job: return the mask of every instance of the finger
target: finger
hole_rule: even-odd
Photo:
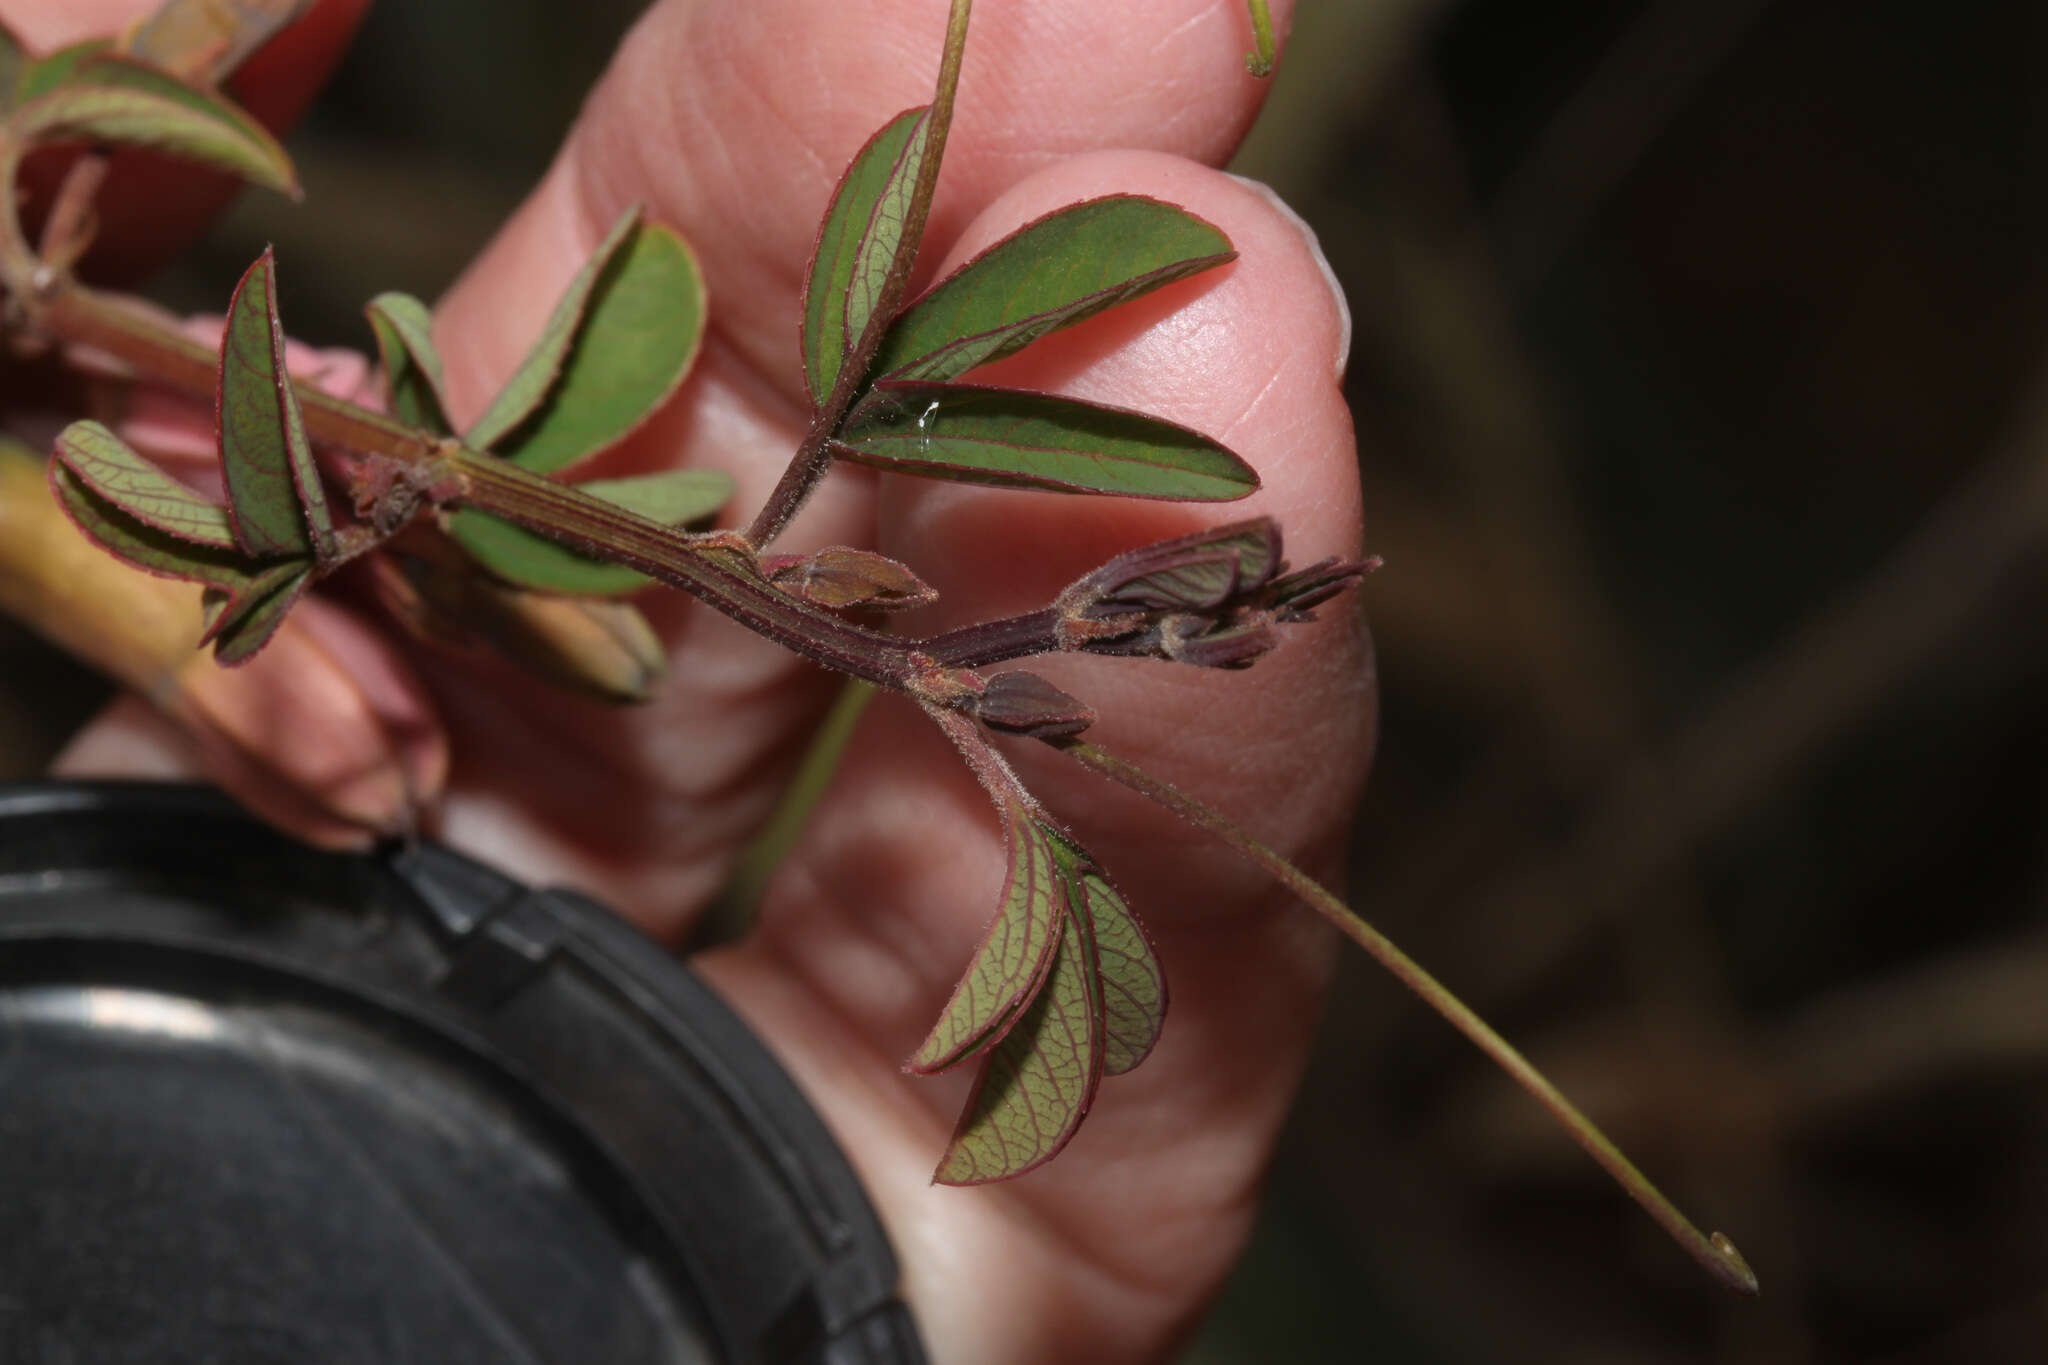
[[[1161,1045],[1141,1069],[1107,1083],[1085,1128],[1049,1171],[973,1194],[929,1187],[964,1080],[912,1081],[895,1070],[929,1027],[994,911],[1005,861],[994,815],[954,754],[912,707],[886,702],[872,710],[798,852],[772,887],[758,938],[707,964],[840,1127],[906,1252],[913,1299],[940,1355],[1015,1330],[1021,1358],[1140,1353],[1173,1327],[1233,1257],[1266,1155],[1304,1059],[1331,950],[1323,927],[1191,828],[1036,751],[1013,755],[1028,784],[1106,865],[1154,934],[1174,999]],[[1263,491],[1224,510],[1013,492],[887,479],[880,543],[938,581],[953,616],[1034,606],[1109,553],[1198,524],[1263,512],[1281,520],[1295,561],[1356,553],[1360,512],[1352,434],[1338,384],[1348,321],[1306,230],[1262,191],[1185,161],[1142,152],[1070,160],[1015,187],[970,228],[956,251],[966,252],[1063,203],[1118,188],[1178,202],[1223,227],[1243,253],[1237,263],[1045,341],[1004,365],[1000,378],[1155,412],[1225,438],[1262,473]],[[1248,672],[1220,673],[1156,663],[1089,658],[1031,664],[1102,712],[1093,737],[1236,816],[1281,850],[1327,869],[1363,776],[1372,734],[1371,675],[1359,618],[1341,601]]]
[[[262,653],[241,668],[221,668],[208,655],[189,652],[151,676],[130,669],[123,679],[141,690],[119,700],[72,740],[52,770],[73,777],[208,777],[279,828],[322,847],[364,848],[379,837],[412,831],[445,782],[448,751],[431,702],[386,642],[341,607],[311,599],[297,607]],[[196,624],[196,602],[185,605]]]
[[[538,330],[556,294],[622,210],[635,202],[684,231],[701,257],[712,299],[715,336],[791,407],[802,395],[796,358],[798,300],[820,217],[843,168],[871,133],[903,108],[930,101],[947,7],[943,0],[875,6],[808,0],[743,5],[664,0],[630,34],[542,186],[446,302],[442,324],[452,400],[465,414],[477,412]],[[1077,152],[1109,147],[1151,148],[1219,165],[1240,140],[1266,88],[1242,69],[1243,17],[1238,7],[1201,0],[1138,0],[1116,5],[1061,3],[982,5],[971,28],[954,126],[928,235],[936,252],[997,193],[1031,170]]]
[[[562,288],[619,212],[636,201],[685,232],[702,260],[712,300],[712,333],[684,393],[610,463],[711,465],[735,473],[739,516],[761,505],[803,432],[796,350],[796,305],[817,222],[841,169],[870,132],[904,107],[929,100],[946,4],[850,7],[824,0],[743,5],[665,0],[630,35],[544,182],[440,308],[436,322],[454,417],[473,418],[523,353]],[[676,928],[724,878],[733,850],[763,816],[832,684],[810,666],[727,625],[669,605],[659,611],[672,647],[670,681],[654,704],[628,715],[600,714],[462,665],[442,677],[463,768],[448,808],[448,833],[502,854],[527,875],[569,875],[616,900],[645,922]],[[1241,14],[1205,0],[1151,0],[1117,7],[1063,0],[1059,4],[983,5],[970,38],[960,105],[932,229],[939,244],[1016,176],[1070,151],[1109,145],[1152,146],[1213,161],[1233,148],[1263,91],[1241,72]],[[798,546],[872,539],[872,478],[841,471],[812,500],[789,537]],[[558,780],[537,785],[503,734],[515,722],[561,766]]]

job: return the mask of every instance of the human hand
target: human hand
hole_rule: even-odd
[[[696,962],[778,1052],[849,1150],[895,1239],[920,1325],[939,1360],[1144,1359],[1169,1350],[1235,1257],[1310,1037],[1332,946],[1324,928],[1192,829],[1027,745],[1014,755],[1026,781],[1105,863],[1151,929],[1174,996],[1164,1038],[1144,1067],[1105,1086],[1088,1125],[1052,1167],[1009,1184],[958,1191],[928,1184],[967,1080],[901,1074],[994,910],[1005,857],[993,815],[954,753],[914,709],[885,698],[870,711],[748,940]],[[1266,487],[1229,515],[1274,515],[1298,560],[1355,553],[1360,514],[1350,427],[1338,388],[1345,320],[1312,244],[1271,198],[1214,170],[1244,131],[1263,89],[1239,65],[1247,34],[1238,6],[1163,0],[1117,6],[1042,0],[1029,6],[984,5],[970,40],[953,139],[928,235],[928,260],[955,263],[1025,221],[1086,195],[1131,190],[1182,204],[1231,235],[1242,259],[1040,343],[987,376],[1151,411],[1220,437],[1260,471]],[[684,464],[731,470],[742,515],[761,503],[803,430],[796,305],[818,218],[837,174],[872,129],[929,94],[944,4],[853,6],[806,0],[739,6],[665,0],[635,30],[543,185],[438,310],[436,326],[457,421],[479,412],[618,210],[636,200],[681,229],[701,255],[714,306],[698,371],[658,419],[603,461],[606,471]],[[681,932],[725,880],[737,851],[767,812],[833,680],[711,612],[668,594],[647,603],[671,650],[669,683],[647,707],[607,710],[474,660],[400,654],[324,603],[342,667],[415,721],[439,711],[454,763],[434,819],[445,838],[531,879],[585,886],[663,935]],[[1198,794],[1312,867],[1331,863],[1370,749],[1371,681],[1362,627],[1336,609],[1245,674],[1078,657],[1032,665],[1103,714],[1091,736]],[[839,469],[777,548],[860,543],[908,561],[942,592],[930,630],[1033,605],[1116,551],[1219,519],[1198,508],[942,486]],[[180,741],[132,704],[74,746],[73,767],[174,767]],[[298,680],[265,656],[254,683],[285,705]]]

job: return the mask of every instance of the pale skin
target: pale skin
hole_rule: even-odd
[[[1312,1034],[1335,943],[1319,922],[1200,834],[1044,751],[1007,744],[1028,784],[1109,868],[1154,934],[1174,997],[1163,1040],[1143,1068],[1106,1084],[1083,1132],[1051,1167],[1010,1184],[961,1191],[928,1184],[968,1081],[901,1074],[993,912],[1004,863],[994,813],[942,738],[911,706],[886,698],[869,710],[832,788],[771,888],[757,933],[694,963],[776,1050],[852,1156],[895,1241],[919,1324],[938,1361],[1139,1361],[1170,1356],[1237,1255]],[[1135,191],[1187,206],[1231,234],[1239,262],[1049,340],[986,375],[1156,412],[1223,438],[1262,473],[1264,489],[1224,510],[1022,494],[835,472],[776,549],[867,544],[909,562],[944,595],[921,629],[1030,608],[1115,551],[1229,517],[1274,515],[1296,563],[1362,549],[1353,432],[1338,388],[1347,324],[1311,240],[1273,199],[1219,172],[1264,92],[1241,68],[1250,26],[1236,0],[982,0],[921,279],[1051,208],[1097,193]],[[548,175],[436,312],[457,421],[479,412],[609,221],[633,200],[682,229],[701,255],[714,306],[700,368],[673,402],[603,468],[722,467],[739,479],[732,522],[761,505],[803,429],[795,318],[816,222],[840,167],[889,115],[928,99],[946,3],[661,0],[630,36]],[[671,645],[670,679],[654,703],[624,712],[564,697],[503,667],[418,650],[324,601],[311,622],[387,723],[386,734],[332,765],[441,788],[428,828],[530,879],[585,886],[666,937],[698,915],[771,805],[835,680],[676,595],[643,602]],[[1246,674],[1097,658],[1034,665],[1103,714],[1095,739],[1204,798],[1316,872],[1331,873],[1372,746],[1374,698],[1366,633],[1347,599]],[[117,704],[63,760],[71,770],[177,772],[192,765],[178,734],[136,702]],[[0,15],[39,47],[118,27],[149,7],[143,0],[0,0]],[[261,72],[265,85],[303,85],[361,8],[361,0],[323,4],[293,70]],[[264,657],[251,667],[282,698],[295,687],[289,668]]]

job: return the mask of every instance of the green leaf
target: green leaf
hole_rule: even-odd
[[[248,584],[251,561],[237,549],[203,546],[166,533],[135,518],[93,490],[64,462],[51,462],[49,475],[51,486],[59,502],[83,532],[111,554],[134,567],[156,575],[206,583],[228,590]]]
[[[4,22],[0,22],[0,111],[11,110],[16,102],[16,94],[21,76],[32,60],[22,42]]]
[[[1077,874],[1072,888],[1077,906],[1087,915],[1100,975],[1106,1075],[1118,1075],[1133,1069],[1149,1054],[1161,1033],[1168,1000],[1166,984],[1153,947],[1133,911],[1099,869],[1090,868]]]
[[[285,339],[276,309],[274,255],[268,248],[242,279],[231,302],[222,339],[217,411],[222,465],[238,544],[258,558],[324,556],[332,548],[333,526],[294,388],[285,369]]]
[[[1086,918],[1099,976],[1106,1075],[1122,1075],[1143,1061],[1156,1043],[1164,1021],[1169,993],[1152,944],[1132,909],[1089,853],[1063,832],[1052,831],[1053,848],[1072,913]]]
[[[535,472],[548,473],[566,468],[620,441],[645,421],[680,385],[697,357],[706,322],[706,299],[701,271],[685,240],[669,227],[643,222],[630,231],[597,275],[572,346],[543,405],[494,447],[498,453]]]
[[[232,552],[238,549],[226,508],[205,498],[165,474],[100,423],[81,421],[68,425],[58,437],[54,455],[86,487],[132,517],[157,530],[195,544]]]
[[[931,1032],[906,1065],[908,1072],[927,1074],[942,1071],[984,1051],[1003,1037],[1044,982],[1060,938],[1066,903],[1053,843],[1042,825],[1014,805],[1004,812],[1010,844],[1006,879],[998,911],[972,961]]]
[[[16,114],[22,134],[34,140],[78,137],[150,147],[234,173],[248,181],[296,196],[299,190],[295,174],[283,148],[253,118],[216,95],[138,62],[106,52],[88,52],[72,58],[69,48],[23,73],[22,91],[39,91]]]
[[[858,347],[893,274],[907,271],[917,243],[904,234],[930,134],[930,106],[921,106],[900,113],[869,140],[843,174],[821,225],[804,292],[801,338],[807,386],[814,406],[823,408],[832,395],[848,355]]]
[[[851,415],[831,451],[837,456],[893,472],[1004,486],[1170,500],[1217,501],[1242,498],[1260,486],[1256,472],[1221,444],[1187,428],[1136,412],[1034,392],[963,385],[881,382]]]
[[[1234,259],[1236,253],[1222,231],[1174,205],[1135,195],[1115,195],[1071,205],[1028,224],[969,261],[907,308],[890,327],[871,366],[871,373],[896,380],[947,380],[1019,350],[1043,336],[1159,288]]]
[[[315,565],[307,558],[258,563],[237,550],[188,542],[137,519],[91,489],[69,465],[60,461],[50,464],[50,482],[61,506],[85,534],[117,558],[145,572],[202,583],[208,628],[200,643],[215,642],[217,659],[229,664],[245,661],[264,645],[309,582]]]
[[[645,576],[621,566],[591,558],[507,521],[472,509],[460,509],[449,520],[449,534],[492,574],[511,584],[547,592],[595,596],[613,596],[638,590],[651,582]],[[577,486],[583,491],[665,525],[679,525],[712,515],[732,495],[732,477],[720,471],[670,471],[619,480],[593,480]]]
[[[592,256],[571,280],[532,347],[482,416],[469,428],[464,441],[473,448],[490,450],[535,412],[553,388],[571,349],[591,297],[608,265],[637,225],[641,209],[636,205],[622,214]]]
[[[221,605],[208,633],[214,643],[216,661],[231,667],[248,661],[266,645],[291,609],[304,593],[312,577],[313,566],[309,561],[281,565],[267,573],[241,600],[213,599]],[[220,591],[209,588],[209,597]]]
[[[452,433],[442,395],[443,365],[431,335],[431,314],[424,302],[401,292],[387,292],[372,299],[365,310],[374,333],[385,378],[387,403],[392,414],[408,424],[444,435]]]
[[[112,40],[101,38],[82,41],[57,50],[43,57],[29,60],[20,71],[14,87],[14,103],[18,106],[56,89],[70,80],[79,66],[88,60],[110,52],[113,47]]]
[[[1074,1134],[1091,1105],[1103,1073],[1104,1049],[1098,976],[1085,917],[1066,914],[1055,958],[1045,985],[1011,1029],[991,1051],[933,1179],[937,1184],[976,1184],[1018,1176],[1056,1156]]]

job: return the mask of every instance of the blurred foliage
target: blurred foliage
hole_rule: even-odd
[[[2043,7],[1828,0],[1310,0],[1240,170],[1272,181],[1314,225],[1353,305],[1350,393],[1358,416],[1372,548],[1388,560],[1367,588],[1385,690],[1382,749],[1353,848],[1355,902],[1546,1065],[1687,1209],[1737,1238],[1765,1282],[1754,1304],[1722,1297],[1508,1084],[1361,959],[1348,959],[1252,1251],[1189,1361],[1917,1364],[2039,1361],[2048,1333],[2048,814],[2044,544],[2048,520],[2048,89]],[[211,308],[265,239],[287,263],[287,312],[311,340],[365,345],[359,302],[382,288],[438,293],[532,181],[637,5],[626,0],[384,2],[322,111],[296,140],[314,213],[247,197],[161,293],[178,307]],[[82,713],[75,674],[0,634],[0,764],[26,772]]]

